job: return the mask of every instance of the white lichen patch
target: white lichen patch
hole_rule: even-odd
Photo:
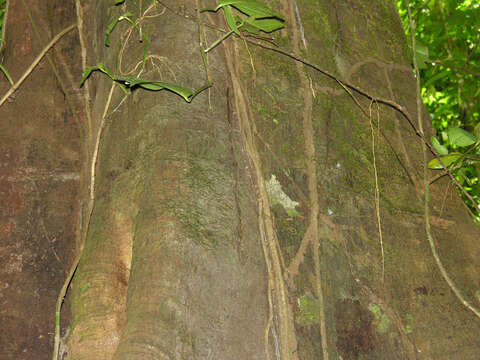
[[[298,213],[295,208],[299,203],[291,199],[282,189],[281,185],[277,179],[275,175],[272,174],[271,178],[266,184],[266,190],[270,199],[272,205],[280,204],[286,211],[289,216],[296,216]]]

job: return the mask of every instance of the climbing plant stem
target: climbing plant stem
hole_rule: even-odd
[[[207,53],[213,49],[223,41],[231,35],[233,34],[233,31],[230,31],[226,33],[221,37],[214,42],[211,46],[204,50],[205,53]]]
[[[46,53],[46,58],[59,84],[64,95],[68,105],[72,113],[72,115],[76,114],[75,107],[73,104],[70,94],[69,94],[56,66],[53,61],[52,56]],[[43,47],[43,43],[39,32],[35,22],[33,18],[29,8],[25,0],[21,0],[23,5],[26,13],[29,19],[35,34],[37,40]]]
[[[17,90],[38,64],[42,59],[50,48],[61,38],[67,33],[76,28],[77,24],[72,24],[63,30],[59,33],[52,39],[35,59],[27,69],[18,81],[12,86],[0,100],[0,106],[2,106],[5,101]]]
[[[391,100],[377,97],[370,94],[365,90],[344,80],[340,79],[331,73],[308,61],[294,53],[263,43],[246,38],[248,39],[246,41],[257,46],[282,54],[315,70],[336,81],[344,87],[352,90],[372,101],[388,106],[396,110],[404,117],[415,132],[417,136],[419,136],[423,142],[438,161],[443,170],[445,171],[451,180],[463,193],[472,203],[480,214],[480,206],[457,180],[450,170],[445,165],[431,144],[419,130],[414,122],[412,117],[405,107]]]
[[[376,163],[375,139],[375,135],[372,120],[372,110],[373,100],[369,107],[369,122],[371,130],[372,144],[372,153],[374,174],[375,186],[375,205],[376,215],[379,237],[380,246],[381,254],[382,278],[382,283],[384,286],[385,280],[385,261],[383,240],[383,236],[381,224],[380,207],[380,195],[378,181],[378,175]],[[377,139],[380,132],[380,121],[378,111],[378,103],[377,105]]]
[[[199,46],[203,63],[205,68],[207,81],[208,84],[211,84],[211,77],[209,68],[208,64],[208,60],[206,54],[208,51],[204,50],[204,46],[205,42],[203,38],[203,28],[201,19],[200,8],[200,2],[199,0],[195,0],[196,8],[196,12],[198,28],[199,40]]]
[[[115,85],[113,82],[112,83],[108,97],[97,133],[95,141],[95,145],[90,165],[91,165],[90,174],[90,191],[89,202],[86,225],[86,229],[88,229],[94,206],[95,198],[96,163],[97,163],[100,144],[105,124],[105,120],[111,101]],[[77,254],[72,264],[69,272],[57,300],[55,330],[55,337],[54,350],[52,360],[57,360],[60,341],[60,315],[63,302],[70,284],[78,267],[82,254],[86,239],[84,237]]]
[[[480,320],[480,311],[469,303],[463,296],[453,281],[450,277],[442,263],[438,254],[431,230],[429,214],[429,184],[430,182],[428,178],[428,161],[425,143],[422,143],[423,161],[424,161],[423,172],[425,197],[424,204],[425,229],[427,237],[433,256],[442,276],[455,295],[464,306],[475,314]],[[406,4],[412,41],[413,61],[416,79],[416,104],[418,128],[423,137],[423,132],[422,111],[420,93],[420,75],[416,58],[415,27],[411,14],[408,0]]]

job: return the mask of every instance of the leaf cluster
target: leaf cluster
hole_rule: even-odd
[[[474,134],[458,127],[450,127],[444,131],[440,132],[439,137],[432,137],[431,142],[436,151],[440,154],[440,159],[443,164],[453,172],[459,182],[469,193],[475,201],[480,202],[480,185],[479,181],[480,173],[480,124],[477,124],[474,129]],[[435,158],[429,162],[428,166],[430,169],[439,170],[443,169],[439,159]],[[463,198],[470,206],[472,211],[475,211],[467,199]],[[479,215],[474,212],[477,218]]]
[[[422,98],[432,118],[433,123],[436,129],[443,130],[451,126],[461,126],[471,130],[480,120],[480,104],[477,100],[480,93],[480,3],[470,0],[409,0],[410,8],[415,25],[416,46],[417,50],[416,54],[419,64],[422,82]],[[400,0],[398,4],[400,13],[408,38],[410,38],[405,0]]]
[[[421,81],[421,95],[438,135],[432,139],[432,144],[441,157],[443,163],[451,169],[459,182],[478,203],[480,199],[480,165],[478,159],[480,155],[479,147],[480,131],[479,127],[480,117],[480,103],[478,99],[480,95],[480,5],[477,1],[467,0],[409,0],[410,9],[415,26],[416,56],[419,66]],[[411,38],[407,12],[407,0],[399,0],[397,5],[408,38]],[[431,169],[442,169],[439,161],[435,159],[428,164]],[[474,208],[469,207],[478,219],[479,215]]]
[[[154,91],[167,90],[183,97],[186,102],[191,102],[196,95],[211,85],[209,84],[194,91],[188,88],[179,85],[161,81],[151,80],[135,77],[121,76],[112,74],[103,64],[97,64],[97,65],[89,67],[83,71],[81,86],[87,80],[94,71],[98,71],[108,76],[112,80],[119,84],[124,92],[128,94],[127,88],[132,89],[141,88],[147,90]]]
[[[220,9],[224,10],[224,15],[230,30],[207,49],[201,49],[201,54],[207,68],[206,54],[217,45],[227,38],[230,34],[234,33],[240,36],[242,31],[254,34],[258,34],[262,31],[268,33],[281,29],[284,25],[285,18],[279,13],[260,3],[255,0],[218,0],[218,6],[214,9],[209,9],[203,10],[216,12]],[[207,79],[206,85],[194,90],[175,84],[161,81],[144,79],[138,76],[134,77],[121,76],[113,74],[101,63],[98,64],[84,69],[82,79],[81,86],[88,79],[93,72],[97,71],[106,75],[113,81],[120,85],[124,92],[128,93],[127,89],[133,90],[137,88],[153,91],[167,90],[183,97],[184,101],[191,102],[195,96],[212,85]],[[149,36],[142,32],[137,22],[132,19],[133,13],[127,12],[110,23],[107,27],[105,34],[105,46],[110,46],[110,36],[119,22],[126,21],[143,35],[144,43],[144,48],[142,66],[143,71],[148,53]],[[126,0],[115,0],[114,5],[121,5]]]
[[[0,0],[0,35],[2,30],[3,24],[3,19],[6,9],[6,0]]]
[[[221,8],[224,12],[226,21],[231,31],[240,36],[240,30],[241,30],[258,35],[262,31],[268,33],[278,30],[284,27],[284,17],[279,13],[271,9],[265,5],[254,0],[220,0],[217,7],[213,11],[217,11]],[[234,15],[233,8],[237,10],[238,15]]]

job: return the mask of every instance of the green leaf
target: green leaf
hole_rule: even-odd
[[[123,21],[121,20],[126,20],[133,24],[135,27],[135,25],[131,19],[128,17],[132,16],[132,13],[128,12],[127,13],[123,15],[116,19],[107,26],[105,42],[104,41],[105,46],[110,46],[110,35],[111,33],[114,29],[118,22]]]
[[[171,91],[184,98],[185,101],[190,102],[192,101],[194,97],[204,90],[211,86],[211,84],[207,84],[194,91],[190,89],[178,85],[160,81],[154,81],[136,77],[118,76],[113,75],[105,68],[103,64],[96,64],[98,65],[89,67],[83,71],[81,86],[83,84],[93,71],[99,71],[105,74],[114,81],[126,92],[125,87],[130,88],[139,87],[148,90],[156,91],[165,90]]]
[[[109,24],[106,31],[106,35],[104,45],[106,46],[110,46],[110,35],[113,30],[118,22],[119,22],[119,20],[118,18],[113,21],[113,22]]]
[[[474,144],[476,141],[476,137],[472,134],[468,132],[463,129],[456,127],[452,127],[454,128],[448,128],[447,131],[449,142],[454,145],[462,147],[468,146]]]
[[[174,84],[166,82],[158,81],[153,81],[140,78],[133,77],[119,76],[115,76],[114,80],[122,83],[128,87],[132,88],[137,87],[153,91],[168,90],[177,94],[184,98],[184,101],[191,102],[196,95],[204,89],[204,87],[200,88],[200,90],[194,91],[188,88]]]
[[[268,33],[278,30],[284,27],[284,22],[276,18],[258,19],[256,19],[252,17],[248,18],[245,24],[246,24],[242,29],[245,27],[245,30],[251,32],[247,26],[249,25],[253,27],[262,31]],[[258,34],[258,30],[257,31]]]
[[[455,163],[460,159],[464,156],[463,155],[459,153],[453,153],[449,155],[441,156],[440,158],[443,164],[447,167]],[[439,169],[443,169],[443,168],[438,159],[434,157],[428,164],[428,168],[437,170]]]
[[[219,0],[215,11],[225,6],[230,5],[234,7],[247,15],[258,19],[265,18],[277,18],[285,21],[284,16],[279,13],[260,3],[254,0]]]
[[[480,137],[480,123],[476,125],[474,129],[474,133],[477,139]]]
[[[1,64],[0,66],[0,70],[5,76],[9,82],[12,87],[14,85],[13,81],[8,72]]]
[[[82,74],[82,80],[80,85],[81,87],[84,83],[86,81],[93,71],[99,71],[105,74],[111,78],[113,81],[113,78],[109,71],[105,68],[103,64],[100,63],[96,65],[85,68]]]
[[[254,26],[247,22],[245,22],[241,27],[242,31],[248,32],[252,34],[258,35],[260,34],[260,30],[258,27]]]
[[[448,150],[445,146],[441,145],[437,138],[433,136],[432,135],[431,140],[432,145],[437,152],[441,155],[445,155],[448,154]]]
[[[426,61],[429,61],[429,53],[428,46],[418,39],[416,37],[415,42],[415,46],[416,48],[415,55],[417,62],[418,68],[420,69],[424,69],[428,67],[425,64]],[[410,52],[412,49],[412,42],[410,36],[409,38],[409,44]]]
[[[470,187],[472,184],[471,180],[470,180],[468,175],[464,168],[462,168],[457,171],[456,176],[462,186],[465,182],[469,185]]]
[[[119,5],[125,2],[125,0],[115,0],[115,5]]]
[[[236,20],[233,15],[232,11],[231,6],[224,6],[223,9],[225,17],[227,24],[232,31],[238,35],[240,35],[239,29],[238,29]]]
[[[451,73],[450,69],[446,69],[430,77],[422,86],[426,88],[428,87],[433,83],[438,82],[438,81],[451,75]]]

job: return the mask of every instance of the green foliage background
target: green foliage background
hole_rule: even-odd
[[[458,180],[478,203],[480,199],[480,186],[479,182],[480,172],[480,104],[479,99],[480,91],[480,3],[476,0],[410,0],[409,4],[415,27],[415,36],[417,45],[416,54],[420,69],[421,81],[421,95],[437,133],[437,137],[431,140],[433,145],[446,161]],[[407,0],[400,0],[397,4],[407,37],[411,38],[407,12]],[[464,196],[464,199],[478,221],[479,214]],[[436,169],[435,164],[430,164],[432,169]]]
[[[1,35],[1,30],[3,26],[3,19],[5,11],[6,4],[6,0],[0,0],[0,33]]]

